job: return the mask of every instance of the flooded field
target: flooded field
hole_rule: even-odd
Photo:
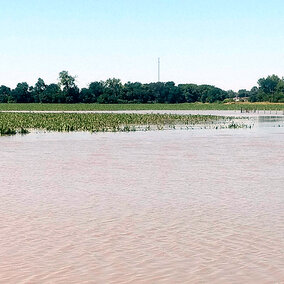
[[[259,110],[255,111],[235,110],[115,110],[117,111],[111,110],[85,110],[81,111],[77,110],[64,110],[66,111],[58,110],[31,110],[33,111],[27,110],[2,110],[0,113],[79,113],[83,114],[94,113],[92,114],[101,113],[114,113],[129,114],[133,113],[140,114],[165,114],[188,115],[209,115],[220,116],[243,117],[272,117],[270,116],[277,117],[284,117],[284,110]]]
[[[252,129],[208,129],[157,131],[126,133],[32,133],[25,136],[0,137],[0,283],[280,283],[284,282],[284,125],[283,117],[273,118],[259,117]]]

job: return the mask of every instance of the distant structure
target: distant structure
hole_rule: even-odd
[[[160,82],[160,58],[158,58],[158,82]]]
[[[248,102],[249,101],[249,97],[239,97],[237,96],[232,99],[236,102]]]

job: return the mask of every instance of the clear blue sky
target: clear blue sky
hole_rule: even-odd
[[[284,75],[284,0],[278,0],[108,0],[14,0],[0,2],[0,83],[13,87],[16,83],[25,81],[33,85],[40,76],[48,83],[55,82],[60,71],[67,70],[73,75],[78,75],[77,83],[80,87],[84,87],[92,81],[116,77],[124,82],[129,81],[149,82],[157,80],[157,58],[161,57],[161,80],[179,83],[208,83],[227,89],[251,88],[256,83],[258,78],[271,74]]]

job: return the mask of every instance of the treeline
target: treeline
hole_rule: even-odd
[[[176,86],[174,82],[160,82],[143,84],[138,82],[129,82],[122,84],[120,80],[114,78],[103,81],[96,81],[89,84],[88,88],[79,89],[76,84],[76,78],[72,76],[66,71],[61,71],[59,75],[58,83],[46,84],[40,77],[34,86],[29,86],[26,82],[18,83],[15,90],[3,85],[0,86],[0,103],[100,103],[104,104],[113,103],[181,103],[206,102],[210,103],[217,102],[228,102],[236,100],[247,100],[253,102],[259,102],[263,101],[274,102],[284,102],[284,80],[275,75],[270,76],[258,80],[258,85],[249,90],[242,89],[237,92],[231,90],[226,91],[211,85],[181,84]]]

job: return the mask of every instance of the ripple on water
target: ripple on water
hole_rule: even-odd
[[[283,202],[284,142],[281,130],[256,130],[188,131],[174,131],[138,133],[68,134],[32,134],[22,137],[5,137],[0,139],[0,214],[0,274],[2,283],[250,283],[275,283],[284,281],[284,247]]]

